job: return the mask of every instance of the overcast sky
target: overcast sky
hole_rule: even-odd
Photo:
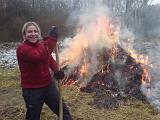
[[[150,0],[149,3],[149,5],[151,1],[153,6],[153,4],[160,4],[160,0]]]

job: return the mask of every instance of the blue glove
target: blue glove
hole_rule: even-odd
[[[56,26],[52,26],[49,31],[49,36],[54,38],[58,38],[59,34],[58,32],[58,28]]]

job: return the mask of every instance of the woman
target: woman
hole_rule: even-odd
[[[55,31],[51,30],[49,36],[50,37],[45,38],[45,42],[40,42],[41,36],[41,32],[39,26],[34,22],[28,22],[26,23],[25,23],[22,29],[23,42],[17,47],[17,58],[21,75],[22,96],[23,96],[26,106],[27,110],[26,115],[26,119],[29,120],[40,120],[40,114],[44,103],[46,103],[51,110],[56,114],[59,115],[59,95],[55,85],[50,73],[50,67],[54,73],[55,78],[60,79],[64,78],[64,72],[62,71],[58,71],[57,69],[57,65],[55,61],[51,55],[51,51],[57,41],[53,33]],[[64,120],[70,120],[72,119],[70,115],[69,111],[65,103],[63,103],[63,116]],[[46,44],[50,42],[52,44]]]

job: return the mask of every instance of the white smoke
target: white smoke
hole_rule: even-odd
[[[88,5],[86,2],[87,6],[87,7],[82,5],[80,8],[76,9],[73,10],[73,12],[68,20],[67,24],[70,25],[76,23],[77,29],[78,30],[73,31],[76,35],[71,38],[65,38],[64,41],[63,46],[66,48],[62,51],[61,56],[61,60],[65,56],[69,54],[69,62],[70,72],[76,66],[81,64],[81,60],[84,59],[82,55],[86,56],[85,55],[85,52],[89,50],[88,49],[89,47],[90,57],[89,55],[87,59],[90,69],[89,67],[90,74],[89,72],[89,76],[87,79],[89,80],[92,75],[96,72],[97,72],[97,67],[98,61],[97,57],[98,51],[104,47],[109,48],[113,47],[112,46],[113,41],[110,40],[109,35],[107,35],[109,31],[104,32],[106,28],[107,27],[102,25],[99,23],[103,23],[102,18],[104,18],[107,25],[108,23],[110,28],[110,21],[109,16],[110,12],[108,8],[104,5],[102,0],[92,0]],[[152,105],[157,109],[160,111],[160,88],[159,79],[160,63],[160,59],[159,55],[160,51],[160,45],[158,45],[154,48],[151,48],[151,46],[154,46],[154,43],[146,43],[145,40],[140,42],[141,41],[134,41],[135,39],[134,34],[127,29],[124,29],[120,31],[119,30],[120,27],[114,26],[115,31],[121,32],[120,33],[120,40],[122,41],[116,41],[122,48],[126,50],[129,48],[134,50],[135,48],[137,51],[137,53],[144,53],[149,56],[150,64],[151,62],[153,66],[154,67],[149,69],[152,78],[150,79],[152,80],[150,84],[142,84],[141,89],[144,94],[148,99],[151,104]],[[98,28],[96,25],[97,23],[100,24]],[[118,37],[114,39],[118,40]],[[83,47],[86,45],[88,47]]]
[[[75,31],[76,35],[72,38],[65,38],[64,41],[63,45],[65,48],[61,54],[62,58],[61,58],[63,61],[63,57],[67,55],[69,56],[69,64],[70,70],[74,69],[75,66],[80,65],[81,65],[82,60],[84,59],[84,62],[88,62],[86,63],[89,64],[89,71],[87,79],[89,80],[91,76],[96,73],[97,69],[97,66],[98,62],[97,57],[99,50],[103,48],[103,47],[110,48],[112,47],[113,40],[112,42],[108,35],[107,35],[109,31],[106,31],[106,29],[111,29],[105,27],[111,27],[109,23],[109,19],[107,18],[109,13],[107,6],[104,5],[102,0],[96,1],[98,0],[93,0],[89,2],[91,3],[86,5],[88,6],[87,7],[82,5],[80,9],[79,7],[77,11],[76,8],[72,14],[71,12],[71,16],[69,19],[67,24],[75,23],[74,22],[76,19],[77,21],[77,30]],[[89,56],[85,56],[86,55],[91,55]],[[85,58],[83,58],[84,55]],[[118,38],[113,38],[116,39]],[[66,59],[65,57],[65,59],[64,62]]]
[[[138,41],[134,41],[135,39],[134,34],[131,32],[127,30],[129,29],[123,29],[125,30],[121,31],[120,36],[121,41],[120,42],[121,47],[122,47],[127,50],[127,48],[130,48],[134,50],[138,54],[142,54],[148,56],[149,60],[149,63],[144,65],[146,66],[149,72],[150,77],[150,81],[149,83],[141,84],[141,90],[143,94],[147,97],[147,99],[152,106],[159,112],[160,112],[160,79],[159,75],[160,67],[160,55],[159,57],[160,49],[160,45],[157,41],[159,40],[154,40],[154,39],[150,42],[148,42],[143,39],[142,39]]]
[[[150,63],[152,64],[152,68],[150,68],[151,79],[151,83],[149,84],[143,84],[141,85],[141,89],[144,94],[147,98],[151,105],[154,106],[155,109],[160,112],[160,80],[159,76],[160,66],[160,55],[159,57],[160,49],[160,44],[159,44],[152,42],[153,43],[148,43],[147,48],[147,50],[146,50],[150,59]]]

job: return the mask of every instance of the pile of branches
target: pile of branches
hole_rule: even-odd
[[[114,62],[111,54],[111,50],[105,49],[105,48],[101,51],[100,55],[101,61],[101,69],[95,74],[92,77],[85,87],[81,87],[79,91],[84,92],[90,93],[95,92],[95,96],[94,103],[95,104],[100,107],[104,107],[109,108],[114,107],[123,103],[125,103],[126,99],[130,96],[134,97],[141,100],[146,101],[146,97],[143,94],[140,89],[141,88],[143,71],[142,65],[139,63],[137,63],[135,59],[131,57],[131,55],[124,50],[124,49],[117,45],[116,50],[116,54],[114,57]],[[75,67],[75,69],[72,73],[68,78],[68,81],[64,80],[64,84],[69,84],[70,79],[71,80],[77,80],[79,76],[79,67]]]

